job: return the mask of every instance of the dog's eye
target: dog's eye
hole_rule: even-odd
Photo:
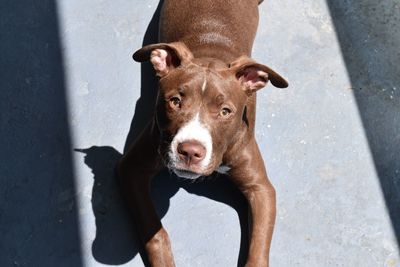
[[[222,117],[226,117],[230,115],[232,112],[230,109],[225,107],[226,108],[222,108],[220,112],[220,114]]]
[[[181,106],[181,99],[178,97],[171,97],[169,101],[171,107],[174,108],[180,108]]]

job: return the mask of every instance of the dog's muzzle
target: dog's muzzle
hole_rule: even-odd
[[[208,129],[200,122],[198,113],[192,120],[187,123],[181,128],[179,130],[173,139],[170,146],[169,159],[170,161],[169,168],[175,172],[180,177],[191,179],[195,179],[203,175],[210,165],[212,152],[212,138]]]

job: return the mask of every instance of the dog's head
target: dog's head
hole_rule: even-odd
[[[239,141],[241,134],[246,127],[246,104],[249,96],[266,85],[268,79],[276,87],[284,88],[288,86],[287,82],[278,74],[268,67],[258,63],[244,55],[228,65],[216,59],[197,59],[182,42],[149,45],[139,50],[132,56],[135,60],[141,62],[150,60],[159,79],[159,94],[157,104],[156,118],[162,137],[160,150],[169,168],[179,176],[192,179],[209,175],[221,165],[224,154],[231,145]]]

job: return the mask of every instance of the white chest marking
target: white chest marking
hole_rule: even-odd
[[[220,165],[216,170],[216,172],[223,174],[227,174],[228,172],[231,168],[228,166],[224,165]]]

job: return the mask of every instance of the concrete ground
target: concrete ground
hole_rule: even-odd
[[[154,79],[148,75],[149,65],[142,66],[131,59],[132,53],[144,44],[156,42],[158,1],[117,0],[113,1],[32,1],[4,1],[0,5],[0,148],[0,266],[102,266],[109,265],[144,266],[134,230],[134,224],[124,208],[113,179],[113,167],[129,141],[136,135],[150,113],[155,94]],[[254,59],[273,67],[289,80],[290,88],[281,90],[269,86],[258,93],[256,134],[272,182],[277,190],[278,212],[271,252],[271,266],[374,266],[400,266],[399,251],[400,229],[400,156],[400,2],[386,0],[342,1],[324,0],[312,1],[266,0],[260,7],[259,29],[253,52]],[[154,181],[153,194],[159,214],[171,238],[177,266],[242,266],[246,254],[246,205],[241,195],[222,175],[203,182],[192,183],[173,177],[166,172],[159,175]]]

